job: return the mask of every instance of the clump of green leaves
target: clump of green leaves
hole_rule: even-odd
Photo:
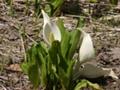
[[[94,89],[92,90],[101,90],[101,89],[98,85],[90,83],[89,81],[85,80],[80,80],[79,82],[79,77],[82,76],[84,76],[90,78],[94,78],[102,76],[109,73],[110,70],[105,70],[90,64],[83,64],[88,61],[94,57],[94,50],[90,35],[78,29],[76,29],[70,32],[66,30],[63,24],[62,20],[58,19],[58,20],[57,24],[51,21],[47,14],[42,10],[43,18],[44,18],[43,33],[43,37],[45,42],[37,42],[39,43],[33,45],[27,52],[27,58],[23,64],[21,66],[24,72],[28,75],[30,80],[34,86],[35,89],[39,88],[39,86],[46,90],[78,90],[85,87],[89,86],[90,87]],[[74,56],[77,51],[79,54],[79,59],[74,59]],[[78,50],[79,48],[79,52]]]
[[[53,40],[49,45],[49,42],[48,41],[49,46],[48,46],[44,43],[43,42],[39,42],[38,44],[32,46],[27,52],[27,59],[22,65],[23,70],[28,74],[30,80],[33,84],[36,89],[39,85],[40,85],[46,89],[49,90],[60,90],[58,89],[67,90],[74,90],[74,88],[77,85],[74,85],[73,69],[74,63],[75,65],[75,60],[73,60],[73,57],[80,39],[81,32],[79,31],[81,30],[77,30],[70,32],[66,31],[61,20],[59,20],[58,24],[59,28],[60,26],[62,38],[61,41],[55,40]],[[76,88],[75,90],[77,90],[77,86]]]
[[[60,42],[58,41],[53,41],[51,47],[48,49],[46,45],[42,42],[40,42],[37,44],[32,46],[27,52],[27,61],[25,61],[22,65],[23,70],[28,74],[30,80],[33,84],[36,89],[41,85],[44,89],[49,90],[80,90],[80,88],[91,87],[95,90],[101,90],[99,86],[95,84],[95,85],[86,80],[84,81],[76,82],[78,81],[74,80],[73,73],[73,67],[75,63],[75,62],[71,57],[73,56],[68,57],[67,54],[70,55],[75,51],[71,49],[73,48],[72,44],[69,48],[72,48],[70,49],[64,50],[63,52],[62,54],[62,49],[63,49]],[[64,55],[63,54],[67,53],[66,54],[66,56]],[[73,83],[74,82],[76,83]]]
[[[68,61],[64,59],[66,58],[63,58],[60,48],[60,43],[58,41],[54,41],[52,44],[52,45],[48,50],[47,47],[45,47],[44,43],[38,43],[37,45],[33,46],[32,47],[28,52],[27,55],[27,63],[26,61],[23,65],[22,63],[23,70],[24,69],[28,75],[30,80],[33,84],[36,89],[40,83],[40,85],[48,90],[57,90],[58,88],[62,88],[66,90],[69,90],[70,86],[70,82],[71,82],[70,78],[72,74],[72,67],[74,63],[74,61]]]

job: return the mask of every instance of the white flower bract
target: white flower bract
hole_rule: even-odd
[[[52,22],[47,14],[42,10],[43,17],[44,19],[43,32],[43,37],[46,42],[46,43],[50,45],[52,42],[52,41],[56,40],[61,41],[61,33],[57,25],[55,24],[57,23]],[[52,35],[52,36],[51,37],[51,35]]]
[[[83,41],[82,39],[81,45],[79,51],[79,62],[81,63],[91,60],[93,58],[94,58],[95,55],[93,54],[95,54],[93,45],[92,40],[89,34],[82,31],[83,37]]]

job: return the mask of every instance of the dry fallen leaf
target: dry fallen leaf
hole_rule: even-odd
[[[12,64],[5,68],[6,69],[12,71],[21,72],[22,71],[20,65],[18,64]]]

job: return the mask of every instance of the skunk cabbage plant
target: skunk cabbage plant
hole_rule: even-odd
[[[95,53],[92,40],[91,36],[87,33],[83,31],[79,30],[81,33],[82,34],[77,35],[77,37],[73,39],[79,38],[78,37],[80,38],[78,40],[81,40],[80,44],[78,43],[80,45],[79,48],[80,46],[79,51],[79,62],[78,60],[79,64],[79,68],[82,64],[82,63],[86,63],[86,62],[91,60],[95,57]],[[108,69],[106,70],[107,69],[103,69],[92,64],[85,64],[84,66],[83,64],[83,69],[80,68],[80,75],[86,76],[88,78],[95,78],[100,77],[106,75],[112,71]],[[46,22],[49,21],[49,23],[53,23],[51,20],[50,22],[50,19],[46,13],[42,10],[42,12],[44,19],[43,32],[45,39],[47,39],[47,37],[51,37],[46,35],[50,35],[52,34],[46,34],[49,33],[53,33],[53,37],[54,36],[58,37],[54,40],[62,41],[61,40],[61,36],[63,35],[59,35],[62,33],[60,33],[60,29],[58,27],[54,22],[54,25],[55,26],[51,26],[53,25],[51,24],[48,25],[52,25],[48,27],[47,27]],[[49,27],[54,27],[49,30],[52,32],[48,32],[50,31],[46,29],[45,28],[49,28]],[[67,36],[67,35],[63,37],[64,38],[68,37]],[[48,38],[50,39],[46,40],[47,41],[52,38]],[[72,34],[74,33],[73,31]],[[51,41],[53,40],[50,40],[50,42]],[[77,33],[79,33],[78,31]],[[80,41],[76,41],[78,42]],[[74,42],[73,44],[75,44]]]
[[[95,78],[108,75],[109,76],[111,76],[116,79],[118,78],[112,70],[113,69],[108,69],[99,67],[89,63],[91,61],[89,60],[94,60],[95,54],[93,45],[91,37],[88,33],[85,32],[80,29],[76,29],[70,32],[66,30],[63,23],[61,19],[58,19],[56,23],[50,20],[49,16],[42,10],[43,18],[44,18],[43,33],[44,41],[47,43],[42,42],[42,41],[39,43],[35,45],[34,45],[28,50],[27,55],[27,60],[22,64],[22,68],[28,75],[30,80],[33,84],[35,88],[38,88],[40,84],[40,86],[44,89],[49,90],[81,90],[79,89],[83,87],[83,85],[92,87],[95,90],[102,90],[96,84],[92,84],[88,81],[85,80],[81,81],[79,79],[80,76],[90,78]],[[77,52],[79,54],[77,59],[74,58],[74,57]]]

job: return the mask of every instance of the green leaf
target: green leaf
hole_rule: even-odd
[[[40,42],[42,43],[38,43],[38,44],[32,46],[27,52],[27,59],[21,66],[23,70],[24,71],[28,74],[30,81],[33,83],[34,87],[38,87],[39,83],[41,83],[41,86],[45,87],[47,82],[47,75],[46,64],[47,66],[46,62],[46,58],[48,54],[48,52],[47,48],[44,43]]]
[[[54,9],[58,8],[63,4],[64,0],[53,0],[52,4],[54,7]]]
[[[67,90],[69,83],[69,78],[67,76],[66,72],[61,68],[59,68],[59,73],[58,73],[60,81],[61,87],[62,85],[62,90]]]
[[[118,4],[118,0],[109,0],[111,4],[116,5]]]
[[[87,80],[87,84],[95,90],[103,90],[98,84],[94,84],[88,81]]]
[[[58,65],[64,69],[65,71],[67,69],[67,65],[65,59],[62,55],[60,47],[60,43],[58,41],[54,41],[52,44],[51,48],[49,50],[50,59],[53,65],[56,65],[54,66],[58,67]]]
[[[29,75],[29,79],[32,83],[35,88],[37,88],[39,85],[40,77],[39,79],[40,74],[39,73],[38,66],[37,65],[33,65],[29,68],[28,77]]]
[[[72,75],[74,62],[73,60],[65,60],[67,61],[66,65],[67,63],[67,70],[64,69],[66,68],[63,68],[59,67],[59,71],[58,75],[60,80],[61,86],[62,84],[62,90],[66,89],[64,90],[70,90],[70,89],[72,86]]]
[[[42,82],[40,82],[43,87],[45,87],[47,83],[47,60],[46,62],[47,56],[47,52],[46,48],[43,43],[39,43],[36,47],[37,51],[36,50],[37,54],[36,57],[37,57],[36,61],[39,67],[38,66],[40,73],[40,81]]]
[[[98,84],[94,84],[90,82],[87,80],[83,80],[85,79],[81,80],[75,87],[74,90],[79,90],[83,88],[86,88],[91,87],[92,89],[93,90],[103,90]]]
[[[21,69],[22,67],[23,72],[27,74],[30,67],[31,66],[35,64],[36,63],[35,59],[36,61],[36,48],[34,44],[26,53],[28,54],[26,54],[27,60],[21,64]]]
[[[81,34],[80,30],[76,30],[70,33],[72,34],[71,37],[72,37],[70,41],[71,46],[69,50],[68,57],[68,58],[72,59],[73,55],[74,55],[75,51],[76,50],[80,40],[80,36]]]
[[[60,29],[62,38],[64,37],[65,31],[66,30],[64,26],[63,20],[59,18],[58,19],[56,23],[59,28]]]
[[[55,1],[51,2],[53,6],[54,11],[53,15],[60,11],[61,8],[64,2],[64,0],[53,0]]]
[[[36,47],[37,51],[41,53],[43,56],[43,57],[47,56],[48,52],[48,48],[47,47],[43,42],[41,42],[37,44]]]
[[[62,54],[66,59],[67,57],[70,46],[70,38],[71,40],[70,32],[66,31],[65,30],[64,35],[62,38],[61,45],[61,50]]]
[[[84,80],[80,81],[75,87],[74,90],[79,90],[85,87],[87,87],[87,83],[86,80]]]
[[[85,20],[84,17],[80,16],[82,17],[78,18],[77,26],[75,27],[79,28],[83,28],[85,24]]]
[[[21,64],[21,68],[26,75],[28,72],[29,67],[28,63],[24,62]]]
[[[64,71],[67,71],[68,65],[68,63],[67,63],[69,60],[68,61],[63,57],[60,46],[58,48],[58,57],[59,63],[58,61],[59,65],[59,68],[60,66],[63,70],[64,68]]]
[[[61,31],[62,40],[61,43],[61,50],[63,57],[67,58],[69,47],[70,49],[70,41],[71,37],[70,32],[67,31],[64,26],[63,21],[62,19],[58,19],[57,22],[57,24],[59,28]]]
[[[68,80],[68,85],[67,90],[70,90],[72,88],[72,84],[73,76],[72,77],[73,71],[73,67],[75,62],[73,61],[75,60],[70,60],[68,63],[67,76],[67,77],[69,81]]]
[[[46,57],[42,57],[44,56],[40,53],[39,52],[39,58],[41,59],[39,59],[41,62],[41,64],[39,64],[40,69],[39,67],[41,73],[40,80],[41,80],[41,84],[44,88],[46,86],[47,82],[47,68],[46,64],[47,66]],[[39,62],[39,61],[38,60],[38,62]]]
[[[53,6],[51,4],[50,2],[50,4],[46,4],[44,9],[49,16],[52,16],[53,12]]]
[[[39,15],[41,11],[40,10],[40,6],[41,0],[34,0],[34,5],[35,3],[34,8],[35,6],[35,11],[36,15]]]
[[[57,66],[58,64],[58,55],[57,57],[58,51],[58,49],[59,45],[58,47],[59,43],[58,41],[54,41],[52,44],[51,48],[49,49],[49,53],[52,63],[53,64]]]
[[[90,3],[97,3],[99,1],[97,0],[89,0]]]
[[[36,58],[36,54],[37,54],[35,45],[33,45],[27,52],[27,62],[30,64],[28,65],[33,65],[37,62],[35,62]]]

